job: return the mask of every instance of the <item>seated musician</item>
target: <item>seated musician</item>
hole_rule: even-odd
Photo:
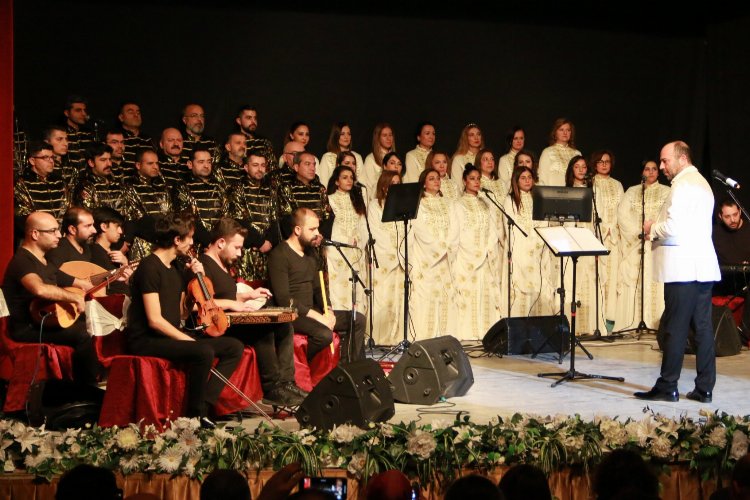
[[[350,325],[350,311],[333,311],[328,303],[324,309],[318,262],[309,252],[321,244],[322,238],[319,232],[319,219],[311,209],[299,208],[292,212],[291,235],[271,252],[269,259],[269,271],[271,286],[277,304],[286,305],[292,300],[299,313],[299,317],[293,322],[295,332],[306,334],[308,338],[308,361],[331,344],[333,331],[343,334],[341,346],[342,359],[346,362],[364,359],[364,339],[365,317],[360,313],[356,313],[353,332],[348,332]]]
[[[58,245],[47,253],[46,257],[54,267],[58,268],[65,263],[73,261],[79,261],[92,262],[89,245],[96,233],[93,216],[87,209],[79,207],[71,207],[64,214],[62,220],[62,232],[64,236],[60,241]],[[58,269],[57,274],[57,281],[59,285],[65,287],[72,286],[87,291],[93,286],[91,282],[84,278],[72,276]]]
[[[719,223],[714,225],[712,238],[720,265],[741,265],[750,264],[750,226],[743,220],[741,212],[737,204],[731,198],[721,202],[718,213]]]
[[[128,325],[126,332],[129,350],[135,355],[154,356],[182,363],[187,372],[187,417],[201,417],[201,425],[212,428],[213,424],[208,418],[208,405],[216,402],[223,388],[223,383],[216,377],[209,375],[215,357],[219,359],[216,370],[227,378],[231,376],[242,356],[244,346],[239,340],[229,337],[209,337],[187,334],[181,328],[181,324],[188,314],[184,267],[176,257],[186,257],[193,243],[194,226],[190,216],[174,214],[156,217],[154,247],[151,254],[142,260],[131,278],[132,302],[128,312]],[[189,269],[194,273],[203,272],[203,266],[196,258],[189,261]]]
[[[84,312],[84,295],[59,287],[56,280],[57,270],[45,257],[48,251],[56,247],[61,239],[59,226],[52,214],[37,211],[30,214],[26,220],[23,241],[8,265],[3,282],[2,289],[11,314],[10,323],[10,337],[19,342],[46,342],[74,347],[73,363],[74,379],[79,382],[92,385],[96,384],[100,369],[94,349],[92,339],[87,332],[85,322],[81,315],[69,328],[51,326],[52,318],[46,318],[42,324],[42,329],[33,323],[30,308],[33,298],[73,304],[78,314]]]
[[[308,393],[295,385],[294,378],[294,354],[293,331],[290,323],[273,324],[233,325],[226,333],[254,347],[257,356],[265,403],[292,406],[300,404]],[[252,289],[248,292],[238,292],[236,280],[230,273],[230,269],[241,257],[247,230],[232,218],[222,218],[212,227],[210,244],[199,258],[205,269],[205,274],[213,283],[215,303],[223,309],[238,312],[246,312],[258,309],[259,305],[253,299],[270,298],[270,291],[264,288]]]
[[[118,269],[129,264],[128,260],[122,250],[116,250],[112,247],[121,240],[123,232],[124,218],[119,212],[109,207],[104,206],[93,209],[94,224],[96,232],[95,241],[89,245],[91,256],[91,262],[108,271]],[[107,290],[108,294],[121,294],[130,295],[130,288],[127,282],[133,271],[127,266],[123,271],[122,277],[108,285]]]

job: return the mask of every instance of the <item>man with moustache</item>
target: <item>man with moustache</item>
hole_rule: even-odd
[[[161,170],[157,154],[151,149],[144,148],[137,152],[135,158],[135,175],[129,178],[123,191],[124,205],[123,213],[129,221],[126,239],[132,242],[129,252],[131,260],[140,260],[149,254],[153,230],[153,217],[160,214],[170,213],[172,209],[172,201],[169,189],[160,174]]]
[[[126,165],[133,165],[137,150],[141,148],[153,148],[153,143],[151,138],[143,134],[141,129],[142,125],[142,118],[140,106],[132,102],[124,102],[120,108],[120,111],[117,117],[124,136],[125,146],[123,154],[124,161]]]
[[[258,152],[251,151],[243,166],[245,174],[240,181],[230,186],[227,193],[228,201],[228,214],[242,224],[248,232],[244,242],[246,249],[239,262],[238,269],[239,276],[248,281],[268,279],[267,259],[268,253],[281,239],[281,235],[271,189],[264,181],[267,165],[266,158]]]
[[[743,218],[737,203],[729,198],[721,203],[718,214],[719,223],[714,225],[712,238],[719,262],[723,265],[743,265],[750,264],[750,227]]]
[[[45,256],[48,262],[56,268],[58,268],[56,282],[63,287],[73,286],[86,291],[93,287],[92,283],[85,279],[75,278],[58,269],[62,264],[72,261],[78,261],[93,262],[89,245],[93,241],[96,231],[92,214],[84,208],[78,207],[70,207],[63,216],[61,226],[64,237],[60,239],[58,245],[49,251]]]
[[[182,117],[185,132],[182,155],[182,160],[186,162],[192,151],[197,148],[206,149],[211,153],[213,163],[217,164],[219,160],[220,152],[214,139],[204,134],[205,128],[205,112],[202,106],[195,104],[188,104],[183,108]]]
[[[331,227],[333,220],[326,189],[320,182],[316,172],[316,160],[314,155],[304,151],[293,154],[292,169],[295,174],[294,178],[288,182],[281,183],[278,195],[282,214],[288,214],[298,208],[307,208],[312,210],[320,220],[321,226],[320,232],[326,237],[330,236]],[[282,230],[286,228],[282,221]]]
[[[112,148],[111,158],[112,166],[112,174],[114,179],[119,182],[122,182],[124,178],[130,174],[125,167],[123,154],[124,154],[125,145],[124,136],[122,130],[108,130],[105,135],[105,139],[104,143]]]
[[[73,204],[92,210],[97,207],[106,206],[121,211],[124,207],[122,191],[122,186],[113,178],[112,171],[111,156],[112,150],[107,144],[95,143],[87,152],[88,169],[78,182],[73,194]]]
[[[300,405],[307,393],[295,385],[294,378],[294,353],[293,332],[290,323],[280,324],[236,325],[229,328],[226,334],[242,340],[245,344],[253,346],[257,357],[265,403],[285,406]],[[259,307],[250,301],[254,299],[271,297],[270,291],[264,288],[259,288],[243,293],[238,292],[235,278],[229,272],[241,256],[247,231],[233,218],[222,218],[213,227],[211,233],[211,242],[199,259],[203,265],[206,276],[213,282],[215,303],[223,309],[238,312],[255,310]]]
[[[264,156],[267,161],[269,171],[274,171],[279,167],[273,149],[271,142],[267,139],[257,134],[258,122],[258,113],[256,108],[249,104],[240,106],[235,121],[239,128],[239,131],[246,137],[246,146],[248,151],[253,150]]]
[[[187,166],[187,158],[183,158],[183,137],[180,131],[175,128],[165,128],[162,133],[159,144],[158,160],[159,160],[161,174],[169,188],[174,188],[183,181],[189,170]]]
[[[218,169],[221,171],[223,179],[228,187],[240,181],[245,175],[243,168],[243,164],[247,150],[245,137],[242,133],[236,132],[229,135],[225,143],[225,150],[222,159],[218,165]]]
[[[269,258],[269,271],[271,288],[277,304],[282,305],[293,303],[298,310],[299,316],[293,323],[294,331],[308,335],[307,360],[312,360],[316,354],[330,345],[333,339],[332,334],[334,330],[341,335],[341,358],[343,363],[364,359],[364,338],[365,318],[360,312],[355,313],[354,332],[349,332],[351,311],[333,311],[330,306],[323,303],[318,261],[312,253],[320,244],[322,239],[319,229],[319,220],[316,214],[308,208],[296,208],[291,215],[292,233],[272,251]]]
[[[711,238],[714,198],[709,184],[692,163],[690,147],[680,140],[664,145],[660,154],[660,168],[671,182],[671,190],[656,220],[646,220],[643,226],[644,236],[652,240],[653,274],[655,281],[664,283],[665,308],[661,323],[666,337],[660,376],[651,390],[633,394],[639,399],[675,402],[679,400],[678,384],[689,330],[692,323],[695,330],[696,358],[696,375],[694,388],[686,394],[687,399],[710,404],[716,377],[715,346],[713,335],[711,291],[714,282],[720,280],[719,266]]]
[[[19,342],[39,342],[39,326],[34,324],[30,311],[31,301],[36,298],[58,302],[72,303],[79,314],[84,311],[84,296],[59,287],[56,281],[56,267],[48,261],[45,255],[57,246],[60,240],[60,229],[58,223],[51,214],[43,212],[32,212],[26,220],[24,230],[24,240],[9,263],[5,273],[2,288],[10,313],[10,326],[8,330],[10,337]],[[53,327],[48,323],[44,324],[43,338],[46,342],[74,347],[73,362],[74,379],[81,383],[96,384],[100,368],[94,349],[92,338],[86,330],[85,322],[81,316],[73,325],[65,329]]]

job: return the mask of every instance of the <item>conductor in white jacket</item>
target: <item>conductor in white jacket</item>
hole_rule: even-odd
[[[711,292],[714,281],[720,280],[720,270],[712,242],[712,221],[714,202],[713,194],[707,181],[692,164],[690,147],[682,141],[675,141],[663,147],[660,154],[660,168],[671,182],[671,191],[655,221],[648,220],[643,224],[644,235],[652,241],[654,280],[664,283],[665,309],[662,322],[666,335],[666,345],[664,349],[660,376],[651,391],[634,393],[635,397],[648,400],[679,401],[678,385],[691,319],[695,328],[696,356],[696,376],[694,389],[685,395],[689,399],[705,403],[711,402],[716,376],[715,354],[711,310]]]

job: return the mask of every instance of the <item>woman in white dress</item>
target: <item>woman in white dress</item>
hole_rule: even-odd
[[[403,182],[417,182],[420,174],[426,167],[426,160],[434,145],[436,140],[436,135],[435,126],[429,122],[421,122],[416,129],[416,139],[417,143],[415,149],[406,153],[405,161],[406,167],[403,178]]]
[[[487,189],[494,195],[494,199],[499,203],[503,201],[508,191],[507,187],[499,177],[494,154],[492,150],[488,149],[483,149],[477,154],[475,164],[481,175],[481,189]]]
[[[300,121],[298,121],[291,124],[284,138],[284,147],[290,142],[299,143],[306,152],[307,150],[310,139],[310,129],[307,123]],[[279,168],[285,165],[284,155],[282,154],[279,158]],[[317,170],[319,163],[317,157],[315,157],[316,169]]]
[[[465,190],[455,207],[459,228],[459,242],[456,256],[452,271],[455,280],[456,328],[450,333],[460,340],[481,340],[487,332],[500,318],[500,279],[498,234],[496,228],[495,207],[489,207],[486,199],[479,197],[481,174],[474,165],[468,164],[465,168],[463,179]]]
[[[515,155],[513,163],[513,169],[521,167],[526,167],[532,170],[535,186],[538,182],[538,165],[536,162],[535,155],[531,151],[527,150],[521,150]],[[509,191],[512,190],[512,187],[509,183]]]
[[[498,164],[499,176],[503,181],[506,186],[510,186],[510,182],[513,171],[515,158],[517,154],[524,149],[525,143],[525,130],[519,126],[514,126],[508,134],[506,139],[509,149],[508,153],[500,157]]]
[[[645,207],[645,220],[655,220],[669,194],[670,188],[658,182],[659,169],[655,161],[647,161],[644,166],[642,173],[644,180],[642,184],[631,187],[625,192],[618,208],[618,224],[620,236],[620,261],[617,285],[617,307],[615,319],[615,329],[620,330],[637,327],[640,321],[641,287],[640,275],[641,257],[640,253],[642,229],[642,193]],[[664,309],[664,284],[654,282],[651,252],[651,241],[646,240],[644,247],[644,294],[644,315],[643,320],[648,328],[658,329],[660,319]]]
[[[590,256],[578,257],[576,277],[576,301],[581,303],[577,310],[576,335],[592,334],[597,327],[602,335],[606,333],[604,319],[604,299],[603,294],[599,292],[599,316],[596,315],[596,295],[597,291],[595,279],[595,258]],[[565,177],[566,187],[573,187],[590,188],[592,183],[589,169],[585,160],[582,155],[575,155],[569,162]],[[564,277],[566,315],[570,322],[570,304],[572,300],[572,262],[570,258],[563,259],[565,268]],[[579,227],[585,227],[593,232],[593,224],[589,222],[574,224]],[[572,226],[573,222],[564,224]],[[555,258],[559,263],[560,258]],[[557,272],[559,276],[559,266]]]
[[[468,123],[462,130],[458,143],[457,148],[452,158],[450,174],[452,180],[462,192],[463,188],[463,184],[462,177],[464,168],[467,163],[475,163],[476,154],[485,147],[482,131],[476,123]]]
[[[356,166],[363,166],[363,158],[356,152],[352,151],[352,135],[351,128],[347,122],[340,122],[332,125],[327,145],[327,152],[321,157],[319,165],[316,172],[318,175],[322,184],[327,185],[332,172],[339,163],[337,163],[337,155],[342,152],[350,152],[356,160]],[[359,173],[355,168],[355,174]]]
[[[441,182],[441,192],[443,196],[451,200],[457,200],[461,195],[461,191],[454,182],[453,183],[449,176],[449,167],[450,157],[446,152],[433,150],[428,156],[426,160],[427,168],[432,168],[437,171],[440,176]]]
[[[394,345],[403,340],[403,321],[404,263],[400,253],[404,237],[403,226],[399,227],[396,222],[381,222],[386,196],[391,185],[400,183],[400,176],[394,172],[387,171],[382,173],[378,181],[375,200],[369,204],[367,213],[379,266],[372,269],[373,309],[373,323],[372,327],[373,337],[377,345]],[[359,240],[367,242],[367,233],[365,228]]]
[[[525,166],[514,168],[509,195],[505,198],[504,208],[529,236],[524,237],[517,228],[513,227],[511,238],[513,264],[511,282],[511,302],[510,317],[540,316],[551,315],[557,309],[555,303],[554,284],[560,279],[552,275],[551,252],[534,228],[548,226],[547,221],[533,221],[533,200],[534,176],[532,168]],[[508,313],[507,284],[502,287],[501,313],[504,315]],[[506,284],[508,272],[506,258],[501,280]],[[507,225],[505,225],[504,244],[507,248]]]
[[[342,165],[335,168],[327,185],[328,200],[334,214],[331,237],[332,240],[356,246],[358,248],[340,248],[352,265],[359,272],[361,280],[365,281],[366,262],[364,249],[366,241],[361,239],[366,209],[361,190],[355,189],[356,175],[351,167]],[[351,286],[351,270],[337,249],[332,247],[326,247],[325,252],[327,260],[331,307],[335,310],[351,310],[352,303]],[[364,298],[364,291],[360,285],[358,289],[357,304],[357,311],[366,314],[367,307]]]
[[[606,308],[603,308],[608,329],[611,330],[614,326],[616,312],[618,264],[620,259],[619,250],[620,239],[617,224],[618,207],[624,192],[622,184],[610,176],[615,166],[615,155],[609,150],[599,150],[592,153],[588,164],[595,169],[593,182],[595,205],[600,221],[601,241],[610,251],[609,255],[599,257],[599,270],[600,284]]]
[[[372,152],[365,158],[364,165],[361,166],[362,171],[358,173],[359,181],[366,186],[372,198],[376,191],[376,187],[382,170],[383,160],[387,153],[396,151],[396,146],[393,128],[387,123],[382,122],[376,125],[373,131],[372,148]]]
[[[571,158],[582,153],[575,148],[575,128],[572,122],[565,118],[559,118],[554,123],[550,134],[549,141],[550,146],[544,149],[539,160],[539,167],[538,172],[540,185],[555,186],[564,186],[566,169]]]
[[[459,229],[453,202],[442,196],[440,189],[441,182],[439,174],[432,169],[426,169],[420,176],[419,183],[424,189],[417,216],[413,222],[409,237],[409,260],[412,283],[410,298],[410,329],[417,341],[448,334],[455,331],[454,296],[454,282],[451,266],[451,261],[455,258],[458,245]]]

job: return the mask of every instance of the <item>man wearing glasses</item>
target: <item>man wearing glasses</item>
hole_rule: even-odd
[[[19,342],[47,342],[74,347],[73,363],[74,377],[78,382],[95,385],[100,368],[96,357],[91,336],[87,332],[83,316],[79,316],[78,320],[68,328],[51,326],[52,318],[47,318],[37,325],[31,315],[30,306],[33,299],[37,298],[55,302],[72,304],[76,311],[81,314],[84,310],[84,295],[56,286],[56,267],[46,260],[45,255],[49,250],[56,248],[61,237],[59,224],[50,213],[36,211],[30,214],[25,221],[23,242],[9,263],[5,275],[2,288],[10,313],[10,337]]]

